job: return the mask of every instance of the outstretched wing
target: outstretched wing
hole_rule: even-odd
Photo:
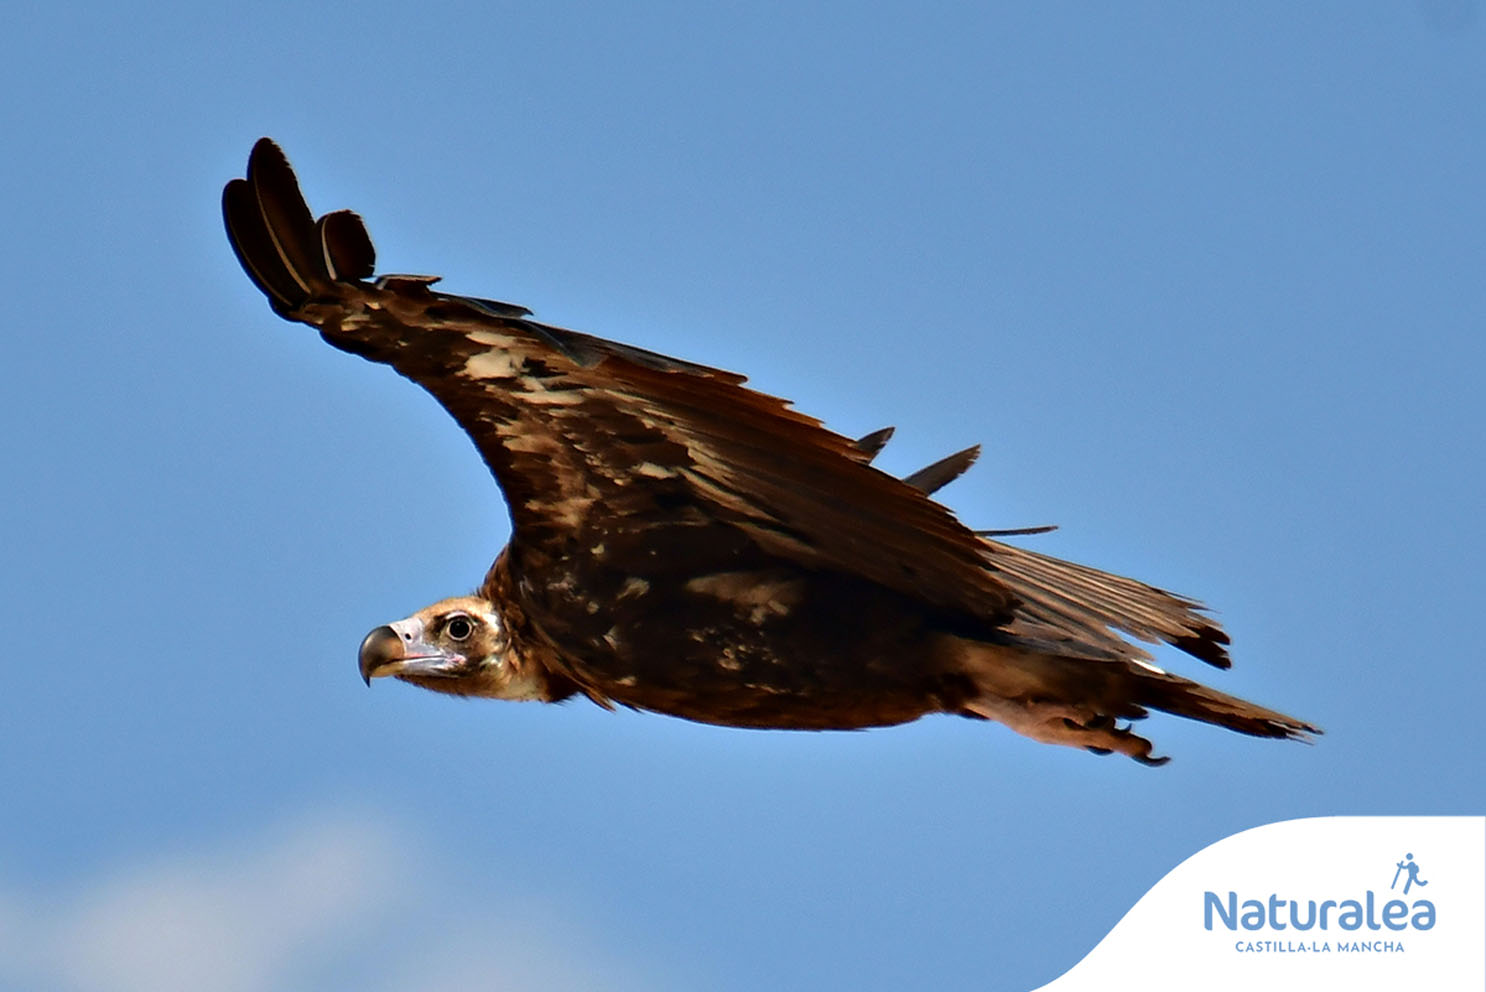
[[[652,524],[691,524],[715,534],[718,523],[776,555],[808,567],[860,576],[942,608],[993,622],[1010,620],[1014,597],[987,566],[980,539],[918,489],[869,466],[853,441],[827,430],[778,399],[742,387],[743,377],[532,321],[519,306],[435,292],[428,277],[389,276],[369,282],[375,254],[358,216],[345,211],[313,219],[281,149],[265,138],[252,151],[246,178],[227,184],[223,212],[238,258],[279,315],[316,326],[330,345],[391,366],[432,393],[470,435],[506,495],[513,524],[513,560],[534,554],[550,559],[602,546],[606,535],[631,534]]]
[[[512,561],[568,562],[623,546],[632,566],[643,556],[676,556],[698,571],[725,571],[744,543],[806,567],[858,576],[1036,647],[1094,657],[1140,659],[1146,654],[1113,631],[1170,643],[1212,664],[1227,667],[1226,634],[1194,602],[1139,582],[984,539],[1011,531],[971,532],[927,495],[965,470],[979,449],[964,450],[899,481],[869,465],[892,431],[884,429],[856,441],[832,433],[782,400],[746,389],[744,377],[537,322],[520,306],[434,291],[435,277],[388,275],[373,280],[375,251],[358,215],[342,210],[314,219],[282,150],[265,137],[252,150],[246,178],[229,181],[222,200],[229,237],[244,268],[279,315],[317,327],[328,344],[392,367],[433,394],[472,438],[506,496],[513,524]]]

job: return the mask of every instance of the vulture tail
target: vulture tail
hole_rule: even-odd
[[[1129,722],[1144,718],[1153,709],[1257,737],[1304,740],[1323,731],[1315,726],[1170,673],[1148,663],[1125,658],[1095,658],[1045,652],[1055,645],[1017,647],[958,639],[962,667],[979,691],[963,704],[963,715],[995,719],[1024,735],[1043,742],[1080,747],[1096,753],[1120,752],[1148,765],[1164,764],[1170,758],[1153,756],[1151,741],[1134,733]]]

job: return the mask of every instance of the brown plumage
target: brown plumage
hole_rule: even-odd
[[[969,448],[899,480],[870,466],[891,428],[854,441],[829,431],[780,400],[745,388],[742,376],[532,321],[520,306],[434,291],[432,276],[373,276],[375,252],[359,216],[343,210],[314,219],[280,148],[265,138],[252,149],[246,178],[228,182],[222,201],[229,237],[243,267],[280,316],[310,324],[334,347],[392,367],[430,392],[472,437],[510,505],[512,536],[476,594],[440,602],[369,634],[360,652],[363,677],[390,675],[435,691],[511,699],[559,700],[574,695],[721,725],[829,730],[901,723],[933,711],[996,719],[1033,738],[1156,762],[1148,742],[1117,721],[1143,718],[1153,708],[1264,737],[1300,738],[1316,728],[1160,670],[1128,637],[1170,644],[1217,667],[1228,667],[1227,636],[1196,602],[1128,579],[1008,545],[968,529],[929,495],[965,471],[979,452]]]

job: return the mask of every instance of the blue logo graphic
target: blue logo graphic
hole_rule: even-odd
[[[1318,898],[1274,892],[1242,898],[1232,889],[1224,896],[1210,890],[1203,893],[1203,924],[1208,931],[1220,926],[1229,930],[1267,931],[1330,931],[1334,927],[1343,931],[1428,931],[1436,925],[1436,907],[1430,899],[1386,898],[1370,888],[1364,892],[1336,894],[1353,897]],[[1397,864],[1390,890],[1398,890],[1402,880],[1401,896],[1407,896],[1415,886],[1426,886],[1428,881],[1419,877],[1420,867],[1408,852]],[[1339,941],[1337,950],[1374,950],[1375,942]],[[1240,942],[1239,949],[1271,949],[1267,942]],[[1403,951],[1400,941],[1382,941],[1382,951]],[[1330,943],[1313,942],[1311,949],[1331,950]]]
[[[1405,860],[1397,863],[1397,868],[1390,890],[1397,887],[1400,875],[1407,871],[1407,876],[1404,882],[1403,894],[1407,895],[1414,885],[1425,886],[1428,882],[1418,877],[1419,867],[1414,861],[1412,853],[1405,853]]]

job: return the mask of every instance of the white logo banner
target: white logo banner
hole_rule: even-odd
[[[1159,881],[1079,964],[1038,992],[1102,992],[1121,985],[1151,992],[1164,990],[1345,989],[1358,991],[1407,989],[1486,990],[1486,817],[1313,817],[1270,824],[1227,837],[1194,854]]]

